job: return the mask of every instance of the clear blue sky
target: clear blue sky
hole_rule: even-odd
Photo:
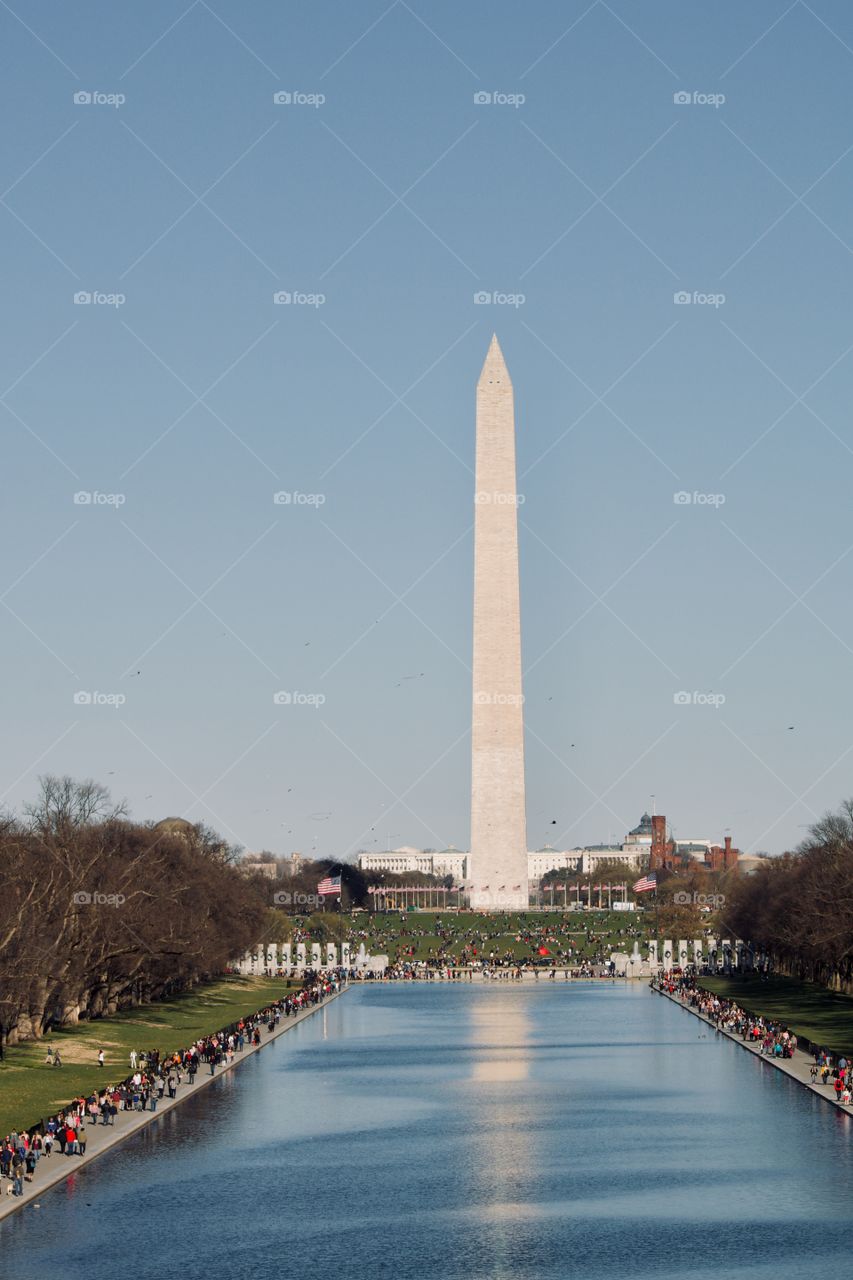
[[[853,224],[853,8],[839,0],[744,3],[390,0],[126,5],[15,0],[2,6],[2,224],[2,774],[5,805],[20,807],[44,770],[103,779],[138,817],[201,817],[247,847],[337,855],[398,844],[468,846],[474,384],[493,328],[498,331],[517,393],[530,848],[620,838],[654,796],[681,838],[731,835],[744,850],[790,848],[815,816],[853,792],[853,428]],[[78,692],[124,696],[124,704],[74,704]],[[677,493],[724,496],[725,502],[675,503]],[[74,503],[74,494],[120,495],[123,502]],[[274,704],[277,690],[325,701]],[[125,297],[75,306],[75,292]],[[525,301],[475,304],[477,291]],[[274,504],[275,492],[323,498]]]

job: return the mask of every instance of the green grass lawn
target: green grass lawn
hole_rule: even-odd
[[[782,976],[772,977],[765,981],[749,975],[742,977],[703,977],[700,984],[719,994],[733,999],[747,1011],[785,1022],[797,1033],[833,1051],[853,1056],[853,997],[835,993],[817,985]]]
[[[0,1066],[0,1138],[16,1126],[25,1127],[52,1114],[75,1095],[86,1094],[96,1086],[119,1081],[130,1072],[129,1050],[160,1049],[162,1054],[185,1046],[190,1042],[259,1009],[285,993],[289,984],[283,979],[232,977],[219,980],[168,1002],[152,1004],[50,1033],[43,1040],[12,1046]],[[60,1050],[63,1066],[58,1068],[45,1065],[47,1045]],[[98,1049],[105,1050],[105,1068],[97,1067]]]
[[[515,960],[536,956],[540,941],[555,954],[571,945],[574,949],[571,962],[616,950],[632,951],[635,936],[644,954],[649,929],[642,914],[604,911],[500,913],[410,912],[401,917],[399,911],[354,917],[350,939],[355,948],[362,940],[370,954],[388,954],[392,963],[396,958],[420,960],[436,956],[443,946],[447,955],[455,959],[460,957],[463,946],[476,947],[478,955],[494,950],[501,954],[510,951]],[[437,935],[437,918],[451,935],[446,941]],[[414,952],[412,958],[405,954],[410,947]],[[619,929],[632,931],[620,936]]]

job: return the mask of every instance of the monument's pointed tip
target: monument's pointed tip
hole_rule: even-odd
[[[502,351],[496,333],[493,333],[481,372],[479,382],[484,382],[500,380],[510,382],[509,375]]]

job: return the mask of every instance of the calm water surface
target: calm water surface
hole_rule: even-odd
[[[0,1226],[0,1272],[3,1276],[81,1280],[226,1277],[230,1280],[296,1279],[558,1280],[629,1280],[805,1280],[849,1274],[853,1229],[853,1128],[851,1122],[733,1044],[709,1038],[700,1022],[644,987],[541,984],[538,988],[390,986],[351,991],[152,1127]]]

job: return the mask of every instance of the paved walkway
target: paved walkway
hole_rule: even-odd
[[[55,1143],[51,1157],[42,1156],[37,1163],[33,1182],[24,1182],[24,1193],[19,1198],[6,1193],[12,1182],[4,1179],[0,1185],[0,1221],[21,1208],[36,1203],[49,1188],[76,1174],[79,1170],[110,1149],[147,1126],[155,1123],[164,1115],[191,1097],[197,1096],[201,1089],[231,1070],[299,1023],[319,1011],[347,990],[346,986],[319,1003],[288,1017],[282,1015],[280,1025],[270,1034],[261,1026],[261,1044],[257,1047],[247,1045],[242,1052],[235,1052],[233,1062],[216,1067],[214,1074],[210,1076],[208,1064],[202,1063],[193,1086],[186,1080],[180,1085],[175,1099],[165,1098],[158,1102],[156,1112],[119,1111],[112,1126],[92,1125],[86,1120],[87,1151],[84,1157],[63,1155]]]
[[[833,1083],[824,1084],[811,1082],[810,1072],[814,1062],[812,1055],[798,1048],[791,1059],[776,1058],[762,1054],[759,1045],[743,1040],[740,1035],[717,1027],[706,1015],[675,995],[653,988],[658,993],[701,1020],[718,1032],[758,1058],[768,1066],[778,1069],[801,1085],[810,1090],[834,1108],[848,1114],[853,1114],[853,1104],[846,1106],[837,1102]]]

